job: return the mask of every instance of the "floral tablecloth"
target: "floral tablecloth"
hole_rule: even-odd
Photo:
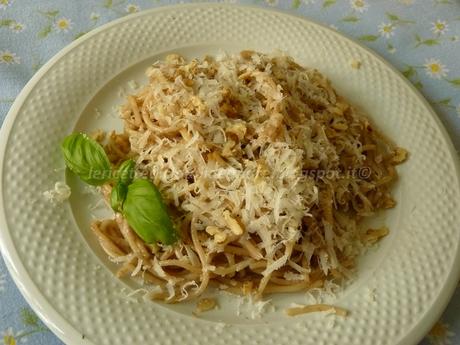
[[[245,4],[275,7],[301,15],[323,23],[356,39],[381,54],[402,72],[425,96],[434,107],[446,126],[457,148],[460,149],[460,0],[251,0],[241,0]],[[0,0],[0,124],[2,123],[14,99],[26,83],[43,64],[65,46],[94,28],[117,18],[149,8],[186,1],[134,0]],[[9,276],[4,263],[0,257],[0,344],[13,345],[24,342],[49,345],[61,343],[43,324],[28,306]],[[422,344],[460,344],[460,287],[442,317],[422,342]],[[236,3],[237,1],[228,0],[224,2]]]

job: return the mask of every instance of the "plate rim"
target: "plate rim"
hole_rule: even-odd
[[[177,8],[192,7],[216,7],[227,8],[238,7],[246,10],[261,11],[295,18],[306,22],[310,25],[318,26],[363,49],[380,62],[398,77],[417,97],[434,120],[441,135],[445,141],[457,176],[457,180],[460,185],[460,163],[452,140],[446,128],[437,114],[422,93],[389,62],[378,53],[345,33],[340,32],[331,28],[325,24],[319,22],[309,16],[304,16],[284,9],[263,7],[254,5],[215,3],[188,3],[154,7],[137,13],[118,18],[96,28],[61,49],[38,70],[26,84],[16,97],[4,120],[0,130],[0,183],[3,184],[4,159],[7,146],[10,139],[11,130],[22,107],[30,94],[38,83],[55,64],[75,48],[102,32],[122,23],[130,21],[138,17],[159,14],[164,11],[172,11]],[[40,318],[60,340],[66,343],[76,343],[95,344],[88,339],[83,340],[82,335],[70,324],[66,318],[56,311],[48,300],[37,287],[23,264],[11,238],[4,206],[3,192],[0,196],[0,249],[7,268],[15,284],[27,302]],[[460,278],[460,267],[454,265],[446,282],[425,313],[421,315],[418,322],[401,337],[399,344],[417,343],[424,338],[434,323],[438,321],[453,295]],[[460,246],[455,254],[454,262],[460,261]]]

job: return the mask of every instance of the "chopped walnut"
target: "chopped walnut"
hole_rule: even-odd
[[[407,150],[403,149],[404,148],[397,147],[394,152],[394,154],[392,158],[392,162],[396,164],[399,164],[404,162],[407,158],[408,153]]]
[[[353,61],[352,59],[351,66],[354,69],[358,69],[356,70],[360,69],[361,65],[362,65],[361,61],[354,59]]]
[[[214,237],[215,242],[218,243],[223,243],[227,238],[227,234],[216,226],[207,226],[206,228],[206,232]]]
[[[234,234],[238,236],[243,234],[243,229],[237,220],[236,220],[232,217],[231,216],[229,211],[227,210],[226,209],[223,213],[223,216],[226,223],[229,228]]]
[[[244,50],[240,52],[240,54],[242,58],[247,60],[251,59],[252,56],[255,52],[251,50]]]
[[[381,227],[383,228],[373,229],[368,229],[364,235],[362,237],[362,241],[364,244],[368,244],[370,245],[375,243],[387,235],[388,235],[389,231],[387,227]]]
[[[196,315],[197,314],[204,312],[209,311],[216,308],[217,307],[217,303],[215,299],[211,298],[203,298],[198,301],[197,304],[195,311]]]
[[[100,129],[98,129],[90,134],[90,137],[94,140],[99,143],[101,143],[105,140],[106,136],[106,133]]]

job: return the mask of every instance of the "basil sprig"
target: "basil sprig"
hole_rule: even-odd
[[[174,243],[177,239],[177,235],[167,211],[166,206],[163,201],[160,193],[153,183],[145,179],[135,179],[128,187],[128,192],[123,205],[123,213],[129,224],[146,243],[151,243],[159,241],[168,245]]]
[[[150,244],[158,241],[168,245],[177,241],[178,237],[160,193],[153,183],[145,179],[134,179],[134,160],[125,160],[114,174],[111,168],[110,162],[102,146],[84,134],[76,133],[65,138],[61,146],[62,151],[67,167],[87,183],[93,185],[100,185],[107,182],[115,182],[110,199],[111,206],[115,212],[122,213],[129,224],[142,240]]]
[[[130,159],[123,162],[119,167],[116,173],[118,179],[115,185],[112,189],[111,196],[111,206],[114,211],[121,213],[123,209],[122,207],[127,195],[128,185],[133,181],[134,177],[134,166],[135,164],[133,160]]]
[[[112,189],[111,194],[111,205],[112,209],[116,212],[122,213],[123,209],[123,204],[126,198],[128,189],[127,185],[119,182],[118,181]]]
[[[76,133],[65,138],[61,146],[61,150],[68,168],[82,179],[86,183],[97,186],[105,183],[111,179],[111,167],[110,162],[102,146],[84,134]]]
[[[129,160],[124,161],[119,167],[116,174],[118,178],[118,181],[123,184],[128,185],[133,181],[134,177],[134,168],[135,164],[133,160],[129,159]]]

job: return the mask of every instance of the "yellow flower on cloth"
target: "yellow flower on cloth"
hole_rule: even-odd
[[[3,344],[6,345],[16,345],[16,341],[12,328],[10,327],[3,332]]]
[[[0,9],[5,9],[12,4],[13,0],[0,0]]]
[[[439,60],[432,58],[426,60],[424,65],[425,69],[425,72],[432,78],[436,79],[440,79],[447,76],[447,72],[449,71],[446,67],[446,66],[442,64]]]
[[[395,28],[393,24],[391,23],[381,23],[378,28],[381,35],[382,36],[386,38],[389,38],[395,34]]]
[[[357,12],[362,13],[368,10],[369,4],[364,0],[351,0],[350,3],[352,8],[357,11]]]
[[[17,33],[22,32],[25,28],[24,24],[17,22],[16,22],[10,26],[10,28],[13,32]]]
[[[14,333],[12,326],[3,331],[1,339],[0,337],[0,344],[5,345],[16,345],[20,343],[26,343],[30,337],[34,334],[50,331],[46,327],[40,324],[39,320],[35,313],[31,310],[27,308],[22,308],[20,311],[22,322],[25,328]]]
[[[0,51],[0,64],[4,63],[5,64],[18,64],[20,63],[20,59],[16,54],[7,50],[5,51]]]
[[[441,321],[438,321],[433,327],[429,333],[428,334],[428,338],[431,344],[434,345],[451,345],[452,343],[450,338],[452,338],[455,334],[449,330],[449,326]]]
[[[35,329],[25,330],[21,330],[17,332],[14,332],[12,327],[9,327],[3,332],[2,337],[3,342],[2,344],[0,339],[0,344],[5,345],[16,345],[20,343],[24,343],[28,341],[28,336],[29,338],[32,334],[42,332],[46,330],[48,330],[43,327],[39,327]]]
[[[56,29],[58,29],[58,31],[67,32],[71,29],[72,25],[72,23],[70,19],[62,17],[63,18],[58,19],[55,24]]]
[[[134,4],[128,4],[125,9],[127,13],[134,13],[138,12],[140,8],[138,8],[140,7]]]
[[[433,33],[441,35],[442,34],[444,34],[449,30],[448,25],[446,21],[442,21],[438,19],[438,20],[432,23],[432,27],[431,29]]]

